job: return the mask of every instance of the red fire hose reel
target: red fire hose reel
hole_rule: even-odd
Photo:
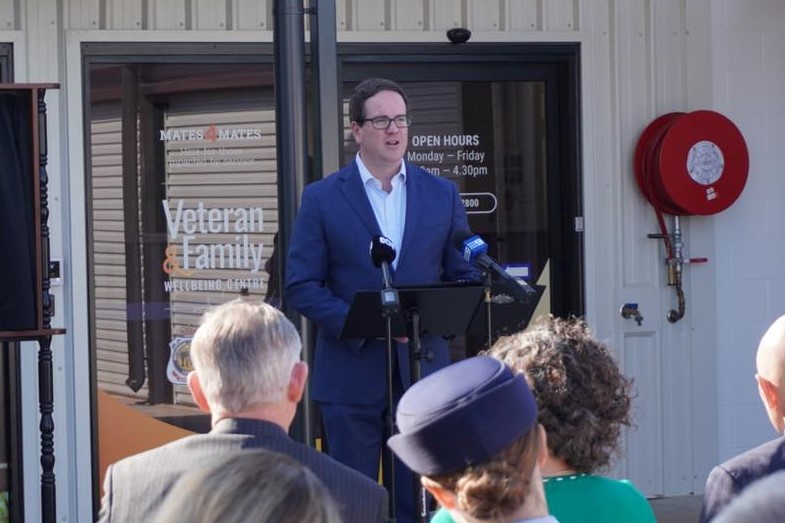
[[[748,176],[749,160],[746,144],[738,128],[726,117],[713,111],[701,110],[688,113],[668,113],[654,120],[641,134],[635,150],[635,173],[638,184],[643,194],[654,207],[662,212],[673,215],[709,215],[718,213],[730,206],[741,194]]]
[[[662,115],[648,125],[639,138],[634,155],[634,170],[637,183],[642,193],[655,209],[661,232],[648,237],[664,239],[667,254],[668,284],[676,286],[680,309],[670,311],[666,317],[673,324],[684,315],[684,298],[681,286],[682,264],[707,262],[706,258],[683,259],[682,254],[682,240],[679,216],[710,215],[723,211],[736,201],[745,186],[749,168],[749,157],[745,141],[737,127],[727,117],[712,111],[700,110],[688,113],[675,112]],[[674,216],[673,233],[668,232],[663,213]]]

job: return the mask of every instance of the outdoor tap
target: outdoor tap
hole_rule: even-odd
[[[643,321],[643,317],[640,312],[639,307],[637,303],[625,303],[622,307],[620,311],[621,316],[625,319],[633,318],[640,327]]]

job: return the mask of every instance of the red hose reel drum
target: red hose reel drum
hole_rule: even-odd
[[[746,183],[749,167],[749,158],[746,144],[738,128],[727,117],[712,111],[701,110],[688,113],[668,113],[654,120],[641,134],[636,147],[634,159],[634,169],[637,182],[642,193],[658,211],[674,215],[709,215],[721,212],[731,205],[740,195]]]

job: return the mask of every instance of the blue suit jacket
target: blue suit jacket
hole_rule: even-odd
[[[733,458],[714,468],[708,476],[699,523],[706,523],[712,520],[744,489],[756,480],[780,470],[785,470],[785,438],[778,438],[750,450]]]
[[[287,261],[285,297],[289,304],[318,326],[312,384],[312,397],[318,401],[352,404],[372,404],[383,400],[386,392],[386,343],[382,340],[354,340],[347,342],[339,339],[354,293],[359,290],[381,290],[383,273],[370,262],[369,247],[373,236],[381,232],[363,186],[357,164],[354,160],[349,166],[305,188],[295,224]],[[451,243],[454,232],[468,229],[466,214],[455,185],[407,162],[405,227],[394,277],[394,284],[427,284],[447,281],[479,279],[479,274],[463,260],[460,253]],[[425,336],[422,344],[434,354],[433,362],[423,364],[423,376],[450,363],[446,340]],[[397,343],[398,365],[404,387],[409,385],[408,347]]]

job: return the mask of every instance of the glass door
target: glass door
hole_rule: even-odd
[[[191,366],[189,352],[191,338],[205,309],[243,295],[267,301],[278,282],[270,273],[278,224],[278,203],[272,47],[259,44],[89,44],[84,44],[86,196],[91,365],[94,414],[96,507],[107,464],[194,432],[209,432],[211,420],[197,408],[185,384]]]

